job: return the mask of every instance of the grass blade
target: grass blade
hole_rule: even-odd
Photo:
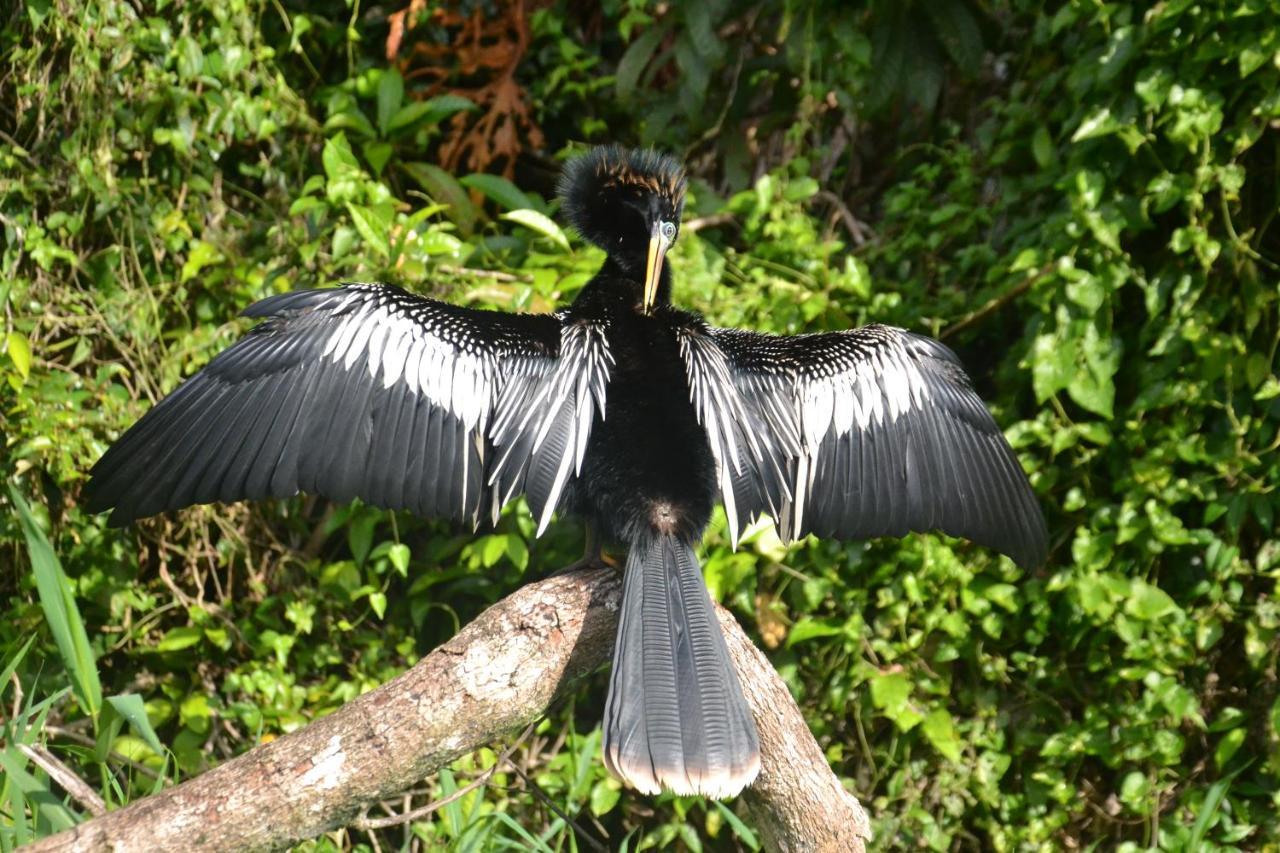
[[[26,759],[15,749],[0,750],[0,768],[12,783],[22,794],[33,812],[37,811],[56,832],[71,828],[78,822],[77,818],[53,792],[25,769]]]
[[[1238,768],[1211,785],[1203,800],[1196,820],[1193,825],[1186,849],[1191,850],[1200,849],[1233,779],[1254,763],[1251,761]]]
[[[101,688],[95,658],[68,581],[50,543],[36,522],[28,505],[17,490],[10,485],[9,496],[17,510],[26,541],[42,609],[64,663],[72,678],[74,692],[82,708],[91,716],[97,718],[102,702]]]
[[[0,690],[3,686],[8,684],[11,677],[29,650],[36,637],[31,636],[17,653],[13,655],[0,673]]]

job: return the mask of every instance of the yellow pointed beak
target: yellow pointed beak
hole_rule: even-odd
[[[660,277],[665,255],[671,244],[671,240],[663,235],[660,222],[656,222],[652,229],[648,249],[643,297],[643,309],[645,313],[650,313],[655,305],[660,282]]]

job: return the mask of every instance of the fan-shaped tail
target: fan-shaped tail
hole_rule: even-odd
[[[604,760],[610,772],[643,793],[654,794],[665,788],[679,794],[722,798],[735,795],[754,780],[760,767],[758,738],[752,714],[745,700],[692,547],[671,535],[660,535],[647,542],[633,543],[626,562],[623,594],[613,668],[604,721]]]

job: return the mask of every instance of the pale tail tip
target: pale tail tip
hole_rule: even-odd
[[[643,794],[654,795],[666,790],[681,796],[702,796],[719,800],[736,796],[756,780],[761,767],[759,752],[755,750],[739,764],[731,768],[700,769],[689,766],[678,768],[655,767],[652,763],[636,761],[620,763],[613,750],[606,749],[604,756],[605,767],[619,780]]]

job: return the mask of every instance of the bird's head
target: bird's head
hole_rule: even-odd
[[[673,157],[650,150],[630,150],[615,146],[595,148],[567,163],[559,187],[562,209],[568,222],[586,239],[603,249],[628,274],[643,278],[642,305],[647,313],[666,293],[662,272],[664,256],[678,235],[686,185],[683,168]]]

